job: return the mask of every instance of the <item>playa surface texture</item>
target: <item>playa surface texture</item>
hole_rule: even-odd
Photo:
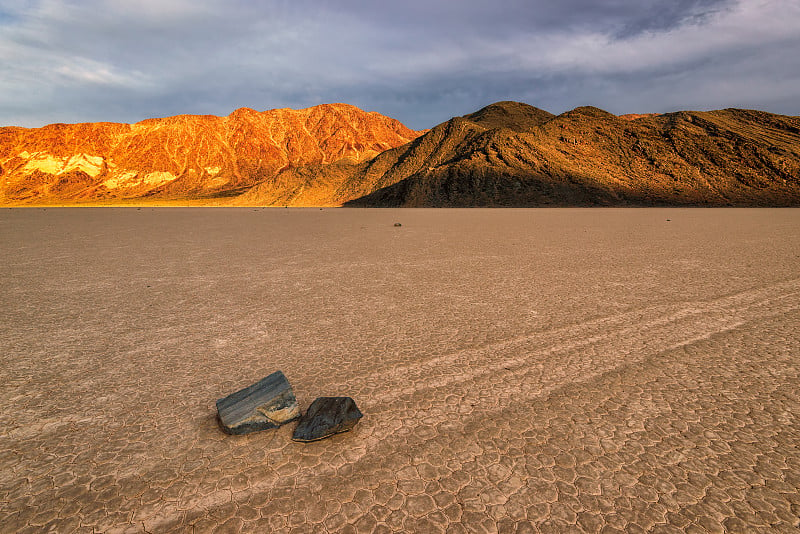
[[[59,209],[0,210],[0,531],[23,532],[390,532],[797,532],[800,512],[800,210],[688,209],[375,210],[135,208]],[[243,436],[224,435],[217,423],[215,401],[278,370],[285,372],[303,412],[318,396],[351,396],[365,415],[352,431],[309,444],[291,441],[294,424]]]

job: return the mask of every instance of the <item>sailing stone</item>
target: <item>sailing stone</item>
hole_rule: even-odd
[[[244,434],[267,429],[276,428],[300,417],[300,410],[290,384],[281,371],[276,371],[258,382],[217,401],[218,419],[223,431],[229,434]]]
[[[292,439],[296,441],[307,442],[320,440],[331,436],[335,434],[351,430],[363,415],[351,397],[320,397],[315,400],[301,419],[293,435]]]

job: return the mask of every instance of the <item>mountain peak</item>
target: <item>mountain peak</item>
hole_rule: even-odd
[[[594,119],[611,118],[617,118],[617,116],[605,110],[592,106],[580,106],[563,114],[562,116],[574,116],[579,115]]]
[[[490,129],[495,128],[507,128],[519,132],[527,132],[551,120],[556,116],[546,111],[524,103],[512,101],[501,101],[489,105],[473,113],[464,116],[464,118]]]

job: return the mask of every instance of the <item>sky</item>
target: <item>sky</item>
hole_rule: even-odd
[[[129,122],[184,113],[226,115],[240,106],[261,110],[288,107],[297,109],[324,103],[343,102],[391,116],[416,129],[426,128],[500,100],[522,101],[557,114],[587,104],[618,114],[740,107],[800,116],[800,0],[447,0],[135,0],[0,0],[0,125],[36,127],[55,122]]]

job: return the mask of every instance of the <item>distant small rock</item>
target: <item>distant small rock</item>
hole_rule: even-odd
[[[402,224],[398,222],[399,223],[394,223],[394,226],[397,227],[401,227],[402,225]]]
[[[320,440],[344,432],[351,430],[363,415],[351,397],[320,397],[315,400],[301,419],[292,437],[293,441],[308,442]]]
[[[294,420],[300,417],[300,410],[290,384],[281,371],[276,371],[258,382],[217,401],[218,419],[223,431],[229,434],[244,434],[277,427]]]

